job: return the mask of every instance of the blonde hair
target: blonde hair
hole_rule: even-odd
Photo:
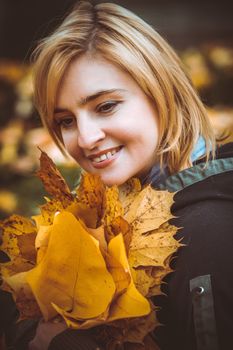
[[[34,74],[35,96],[35,103],[40,114],[43,122],[59,147],[64,150],[61,134],[54,126],[53,116],[58,88],[65,73],[72,60],[84,54],[99,55],[130,74],[144,92],[154,104],[159,116],[159,143],[157,151],[161,164],[166,163],[171,173],[176,172],[192,164],[191,155],[199,136],[202,135],[206,143],[208,159],[211,148],[214,144],[214,137],[204,107],[187,76],[177,55],[164,39],[148,24],[128,10],[116,4],[110,3],[102,3],[94,5],[86,1],[80,1],[54,33],[41,41],[35,52]]]

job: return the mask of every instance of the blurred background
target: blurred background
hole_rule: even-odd
[[[56,163],[72,188],[79,175],[79,168],[71,161],[65,160],[42,127],[40,120],[33,106],[30,56],[38,40],[52,31],[61,21],[64,16],[76,1],[70,0],[0,0],[0,219],[4,218],[13,213],[17,213],[28,216],[36,213],[38,205],[42,204],[44,192],[41,183],[34,175],[38,167],[39,153],[38,146],[48,153]],[[233,140],[233,2],[224,0],[219,1],[201,0],[190,1],[178,0],[133,0],[119,1],[107,1],[115,2],[132,10],[151,24],[175,49],[183,61],[203,101],[207,107],[210,118],[222,143]]]

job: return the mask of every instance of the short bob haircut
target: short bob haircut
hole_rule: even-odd
[[[77,4],[59,27],[49,36],[41,41],[34,53],[34,73],[35,103],[44,124],[61,150],[65,151],[61,135],[55,124],[53,117],[57,93],[63,77],[72,61],[82,55],[101,56],[130,75],[154,104],[159,117],[159,136],[157,153],[161,164],[166,164],[172,174],[192,165],[191,158],[192,151],[200,135],[205,139],[207,150],[207,160],[214,143],[214,136],[204,107],[187,76],[177,55],[164,39],[150,26],[132,12],[116,4],[110,3],[101,3],[94,5],[87,1],[82,1]]]

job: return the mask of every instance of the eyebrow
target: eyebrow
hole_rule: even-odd
[[[83,106],[89,103],[90,102],[95,100],[104,95],[107,95],[113,93],[119,93],[126,92],[126,90],[122,89],[111,89],[107,90],[104,90],[98,91],[95,93],[91,95],[87,96],[84,98],[80,99],[80,102],[79,100],[78,105]],[[59,113],[65,111],[65,109],[61,108],[57,107],[59,108],[55,108],[54,113]]]

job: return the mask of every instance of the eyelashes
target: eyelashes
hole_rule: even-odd
[[[65,117],[55,118],[55,122],[56,126],[57,126],[61,129],[67,129],[73,127],[75,125],[76,127],[76,118],[72,116],[63,116]]]
[[[96,109],[97,113],[107,114],[113,112],[118,105],[124,101],[108,101],[103,103],[99,105],[98,105]]]
[[[76,116],[71,114],[68,114],[69,112],[67,111],[67,115],[65,111],[62,113],[55,115],[54,120],[55,126],[61,129],[62,130],[77,127],[77,123]],[[110,100],[100,104],[95,107],[94,112],[95,113],[99,116],[107,116],[112,114],[116,111],[118,106],[122,103],[123,103],[123,100]],[[90,113],[92,113],[91,110]]]

